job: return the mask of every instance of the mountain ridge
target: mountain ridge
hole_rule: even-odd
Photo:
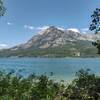
[[[50,27],[44,31],[42,31],[40,35],[40,32],[39,34],[34,36],[27,42],[25,44],[19,45],[20,46],[18,47],[23,46],[24,49],[25,47],[25,49],[31,46],[34,46],[35,42],[38,42],[40,39],[40,42],[45,42],[44,41],[49,45],[46,47],[50,47],[48,46],[51,45],[55,42],[54,46],[57,46],[57,43],[59,47],[59,43],[57,42],[64,43],[61,45],[65,44],[66,41],[72,41],[81,40],[86,41],[84,40],[89,41],[96,41],[94,40],[98,39],[96,35],[92,36],[94,35],[88,35],[79,33],[79,31],[77,31],[74,29],[76,31],[74,31],[70,29],[65,30],[67,31],[63,31],[53,26],[52,26]],[[51,41],[51,44],[49,44],[47,43],[49,42]],[[41,48],[44,46],[41,46],[37,48]],[[41,44],[43,43],[39,43]]]
[[[25,43],[20,45],[18,45],[16,46],[0,52],[0,56],[6,55],[6,54],[2,53],[5,51],[5,53],[7,52],[7,56],[23,56],[21,57],[26,56],[49,56],[47,57],[51,56],[55,56],[53,57],[58,56],[60,57],[67,56],[65,57],[70,56],[93,56],[97,55],[96,53],[97,51],[96,46],[95,48],[92,44],[92,42],[98,40],[96,39],[100,39],[100,36],[98,35],[82,34],[81,35],[80,31],[73,29],[75,30],[71,29],[64,30],[58,29],[58,28],[54,26],[50,26],[49,28],[32,37],[32,38]],[[86,53],[89,51],[90,49],[90,53]]]

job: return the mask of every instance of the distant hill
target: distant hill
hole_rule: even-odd
[[[92,44],[92,42],[98,40],[96,39],[100,39],[100,37],[99,35],[87,34],[82,34],[76,29],[72,29],[62,30],[53,26],[52,26],[47,29],[43,31],[38,33],[38,34],[34,36],[27,42],[23,44],[19,45],[16,46],[8,49],[2,50],[0,52],[0,56],[3,57],[23,57],[27,56],[32,57],[93,57],[100,56],[97,53],[97,49]]]

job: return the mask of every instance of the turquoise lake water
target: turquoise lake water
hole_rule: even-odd
[[[83,68],[84,69],[88,69],[88,68],[92,70],[90,71],[96,74],[96,75],[100,75],[100,58],[0,58],[0,70],[5,70],[7,71],[14,70],[17,72],[15,73],[20,73],[22,75],[26,77],[27,76],[32,73],[40,74],[44,74],[45,73],[49,76],[52,71],[54,74],[52,78],[59,80],[72,80],[74,77],[76,72],[81,69]]]

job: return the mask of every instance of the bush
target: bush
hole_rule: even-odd
[[[26,78],[23,77],[19,75],[15,75],[14,71],[7,73],[1,71],[0,74],[0,100],[100,100],[100,77],[98,77],[91,73],[90,70],[85,70],[81,69],[80,71],[76,73],[76,77],[77,76],[71,83],[66,86],[64,83],[60,82],[56,82],[50,79],[45,75],[38,76],[34,74],[31,75]]]

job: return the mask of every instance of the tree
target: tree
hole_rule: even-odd
[[[100,100],[100,77],[97,77],[95,74],[91,73],[90,69],[84,70],[83,69],[79,70],[76,74],[76,79],[73,80],[71,84],[69,84],[69,85],[66,89],[64,96],[67,97],[67,100]]]
[[[89,28],[90,30],[95,32],[95,34],[96,34],[100,33],[100,9],[98,8],[97,7],[91,16],[92,20],[92,23],[91,23]],[[93,45],[97,47],[98,51],[98,54],[100,54],[100,40],[96,40],[98,41],[92,43]]]
[[[3,0],[0,0],[0,16],[3,16],[5,14],[5,10],[7,9],[5,9]]]
[[[91,16],[92,20],[92,24],[91,22],[90,27],[89,29],[92,31],[95,31],[96,35],[99,31],[100,33],[100,9],[98,8],[97,7]]]

